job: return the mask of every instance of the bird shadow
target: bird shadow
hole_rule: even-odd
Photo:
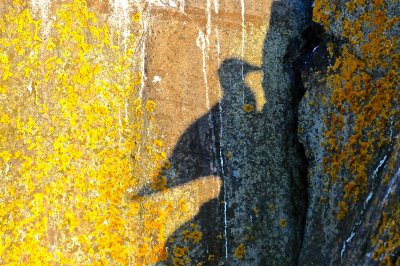
[[[221,178],[223,184],[226,178],[230,178],[235,175],[234,170],[229,157],[236,153],[235,148],[231,148],[228,154],[224,145],[224,138],[232,137],[224,133],[224,125],[233,125],[240,121],[242,127],[246,127],[245,121],[251,116],[258,115],[253,108],[256,104],[254,95],[250,88],[245,82],[246,75],[252,72],[261,71],[261,67],[251,65],[245,61],[237,58],[230,58],[223,61],[219,67],[218,74],[223,93],[223,97],[205,114],[188,127],[179,139],[168,159],[168,163],[163,166],[159,177],[166,178],[167,183],[163,189],[167,190],[179,187],[204,176],[216,176]],[[221,186],[219,195],[212,200],[202,205],[198,214],[188,222],[184,224],[168,238],[166,249],[168,253],[166,264],[172,265],[174,259],[181,259],[174,256],[174,249],[182,247],[182,243],[191,241],[187,236],[187,232],[202,232],[201,240],[193,240],[197,245],[191,246],[191,256],[198,262],[210,261],[211,265],[214,259],[216,264],[218,259],[226,256],[227,249],[225,241],[227,232],[226,215],[233,215],[227,213],[228,209],[226,204],[228,200],[225,189],[225,185]],[[146,186],[138,193],[138,197],[146,197],[158,192]],[[250,110],[244,110],[243,106],[249,106]],[[234,191],[230,188],[230,193],[240,193]],[[249,134],[246,138],[252,138]],[[234,131],[230,135],[235,135]],[[216,188],[208,188],[211,190]]]
[[[262,59],[262,66],[253,66],[240,58],[230,58],[223,60],[218,69],[218,76],[224,96],[206,113],[189,126],[180,137],[159,176],[167,179],[166,190],[176,188],[206,176],[217,176],[223,181],[218,196],[202,205],[197,215],[182,225],[170,235],[166,243],[167,259],[158,265],[198,265],[227,265],[231,262],[230,258],[236,249],[228,243],[236,243],[247,234],[244,228],[251,227],[255,219],[259,219],[258,225],[252,229],[255,236],[261,238],[267,237],[269,231],[264,229],[270,220],[267,209],[258,210],[252,207],[257,204],[266,208],[272,200],[266,179],[272,179],[279,183],[271,172],[274,166],[270,164],[275,155],[273,151],[269,151],[265,141],[275,142],[274,137],[265,134],[282,134],[282,132],[266,131],[267,124],[280,123],[286,118],[275,119],[275,117],[267,117],[268,111],[275,102],[271,101],[260,110],[255,111],[256,101],[255,95],[245,81],[246,75],[259,70],[263,73],[262,87],[265,95],[275,94],[277,101],[289,93],[286,87],[282,86],[282,96],[279,90],[273,92],[273,87],[279,88],[280,84],[268,84],[273,78],[271,73],[266,73],[266,69],[272,69],[272,73],[277,71],[272,59],[276,59],[277,36],[281,30],[293,26],[281,24],[289,9],[294,12],[301,8],[292,3],[282,3],[274,2],[272,6],[269,31],[264,40]],[[294,47],[303,45],[298,43],[291,43],[283,48],[283,54],[298,53]],[[145,197],[158,192],[146,187],[137,193],[139,197]],[[268,250],[269,246],[263,244],[264,239],[258,239],[258,251]],[[287,134],[296,135],[296,128],[292,127]],[[187,237],[196,232],[202,237]],[[304,210],[300,210],[298,215],[305,216]],[[278,58],[277,64],[283,64],[282,59]],[[267,256],[264,254],[255,254],[255,256]],[[199,195],[187,195],[194,198]],[[247,212],[253,209],[254,213]],[[250,220],[248,225],[245,219]],[[299,242],[297,238],[293,242]]]

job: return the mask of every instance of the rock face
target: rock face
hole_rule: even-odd
[[[398,96],[398,20],[398,8],[390,1],[379,1],[361,6],[357,1],[333,3],[326,1],[315,1],[313,12],[310,3],[300,1],[272,2],[262,57],[263,82],[262,87],[267,103],[257,110],[252,110],[257,98],[245,82],[248,68],[245,61],[232,59],[228,56],[220,59],[218,77],[224,95],[211,109],[193,123],[182,135],[170,156],[172,167],[165,172],[172,188],[201,176],[213,175],[221,177],[223,184],[218,198],[202,206],[199,214],[173,234],[168,245],[169,255],[167,263],[204,263],[212,265],[361,265],[398,263],[399,249],[399,230],[397,222],[399,215]],[[194,228],[202,232],[204,238],[194,244],[187,240],[187,236]],[[217,77],[207,72],[213,79]]]
[[[299,135],[305,146],[309,162],[308,179],[308,209],[302,249],[299,261],[299,265],[399,265],[399,228],[398,224],[399,216],[399,112],[399,68],[398,23],[399,7],[391,1],[377,1],[369,3],[362,1],[340,1],[334,4],[329,1],[315,1],[314,20],[323,25],[326,31],[320,38],[320,44],[316,46],[306,63],[302,76],[307,90],[299,109]]]
[[[15,1],[0,3],[0,102],[0,141],[1,221],[0,264],[33,264],[45,261],[51,264],[226,265],[400,265],[400,152],[399,59],[399,6],[394,0],[314,0],[149,0],[143,1],[123,0]]]
[[[163,84],[177,85],[172,91],[184,87],[187,92],[181,97],[203,102],[202,90],[206,96],[204,106],[210,108],[201,117],[192,118],[192,122],[180,135],[169,155],[170,167],[162,172],[167,178],[167,187],[173,188],[205,176],[213,175],[222,178],[222,188],[218,197],[202,206],[198,215],[182,226],[169,238],[167,246],[169,254],[165,264],[180,263],[194,265],[201,263],[212,265],[295,265],[300,249],[306,209],[306,189],[305,184],[306,164],[302,150],[296,135],[296,109],[302,89],[296,82],[293,64],[301,54],[305,42],[301,33],[309,26],[311,19],[311,4],[300,1],[284,1],[268,3],[270,7],[270,19],[267,34],[258,48],[252,43],[243,43],[260,50],[259,57],[247,53],[237,54],[225,51],[230,42],[241,41],[241,24],[234,20],[242,21],[240,10],[230,10],[235,6],[240,6],[239,1],[219,6],[221,12],[213,14],[220,31],[225,32],[225,41],[220,44],[225,52],[217,57],[219,61],[215,67],[211,52],[215,47],[207,43],[217,37],[215,31],[208,32],[213,21],[209,19],[204,30],[209,36],[202,35],[198,28],[191,29],[191,23],[203,24],[198,14],[212,11],[203,9],[208,6],[199,4],[192,9],[189,2],[185,10],[190,18],[180,17],[172,25],[168,16],[168,29],[179,27],[179,31],[173,31],[178,43],[182,42],[186,50],[177,49],[176,43],[171,42],[171,51],[160,45],[166,28],[162,19],[152,25],[147,53],[149,57],[147,71],[150,81],[157,75],[161,78],[160,84],[150,85],[155,91],[148,91],[147,97],[158,101],[169,94],[162,92]],[[197,109],[183,110],[183,114],[169,108],[177,106],[168,102],[159,114],[160,128],[172,128],[164,121],[176,121],[179,128],[185,120],[196,115]],[[262,89],[267,102],[264,106],[247,79],[257,72],[263,72]],[[252,5],[246,2],[250,8],[244,12],[254,13],[253,19],[259,24],[263,19],[255,1]],[[161,62],[151,56],[153,48],[158,54],[180,65],[176,74],[170,61]],[[188,60],[204,60],[195,42],[196,37],[198,46],[206,53],[206,62],[200,62],[196,65],[188,64]],[[218,81],[223,95],[218,99],[215,89]],[[196,242],[191,240],[193,233],[202,234],[202,238]],[[201,65],[206,76],[205,85],[202,80]],[[194,8],[203,8],[195,13]],[[229,16],[223,13],[231,12]]]

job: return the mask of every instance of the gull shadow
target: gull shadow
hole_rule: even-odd
[[[221,63],[218,72],[219,81],[223,90],[223,97],[209,112],[198,119],[183,133],[169,157],[170,168],[162,170],[167,179],[166,189],[177,187],[202,177],[214,175],[221,178],[222,186],[219,195],[214,199],[202,205],[198,214],[175,231],[169,238],[166,245],[168,255],[167,260],[159,265],[196,265],[200,263],[204,265],[295,265],[301,244],[306,208],[306,191],[304,181],[306,177],[306,166],[304,155],[296,136],[297,132],[297,117],[296,110],[303,88],[297,85],[302,82],[297,79],[298,71],[293,69],[294,61],[299,62],[304,52],[300,49],[306,45],[301,35],[310,21],[311,3],[299,0],[273,2],[268,32],[263,45],[262,67],[252,66],[245,61],[237,58],[228,58]],[[263,89],[268,101],[261,111],[251,110],[244,110],[244,106],[256,106],[255,96],[245,82],[246,75],[254,71],[263,71]],[[202,237],[196,240],[184,238],[186,233],[200,230]],[[138,194],[145,196],[155,192],[144,189]],[[186,247],[190,247],[184,252],[173,252],[178,248]],[[194,198],[198,195],[187,195]]]
[[[223,185],[227,178],[235,177],[234,167],[230,165],[233,160],[229,158],[239,152],[233,147],[228,150],[225,138],[230,138],[231,142],[237,135],[230,129],[228,136],[224,130],[224,125],[230,125],[239,130],[238,122],[245,126],[244,122],[250,117],[256,115],[255,110],[247,111],[243,110],[244,105],[255,107],[255,98],[251,90],[245,83],[244,79],[249,72],[261,71],[261,67],[253,66],[242,60],[235,58],[230,58],[223,61],[220,66],[218,72],[220,83],[223,90],[223,96],[217,104],[212,107],[210,111],[195,121],[181,136],[168,159],[168,167],[164,167],[160,176],[165,176],[167,180],[166,189],[171,189],[185,184],[202,177],[209,176],[217,176],[221,178]],[[202,238],[196,247],[191,247],[191,256],[198,262],[210,261],[211,264],[215,257],[215,263],[221,258],[225,258],[227,250],[226,242],[227,232],[227,216],[233,216],[227,212],[232,209],[226,205],[229,200],[225,190],[224,184],[217,198],[204,204],[197,215],[189,222],[181,226],[167,241],[168,258],[167,265],[173,264],[173,250],[175,246],[181,247],[184,242],[182,235],[185,230],[191,231],[199,229],[203,234]],[[141,198],[158,192],[144,187],[138,194]],[[237,185],[230,185],[231,188],[240,188],[240,182],[236,180]],[[230,194],[240,192],[230,189]],[[210,188],[210,190],[219,190],[219,188]],[[172,239],[176,240],[182,239],[173,243]]]
[[[242,108],[244,103],[255,106],[255,99],[250,89],[244,82],[244,78],[249,72],[262,70],[261,68],[253,66],[239,59],[233,58],[223,61],[219,69],[218,73],[223,91],[223,97],[210,111],[195,121],[181,136],[168,159],[171,166],[169,169],[164,171],[168,181],[167,188],[176,187],[201,177],[213,175],[224,178],[224,170],[221,155],[223,152],[221,149],[222,120],[226,122],[239,116],[246,116]],[[227,108],[236,117],[227,117],[224,112]]]

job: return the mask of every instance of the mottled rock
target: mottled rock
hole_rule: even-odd
[[[162,132],[163,128],[169,129],[171,134],[166,137],[168,143],[176,143],[169,154],[170,168],[163,171],[168,180],[167,187],[176,187],[201,177],[211,175],[221,176],[223,183],[220,195],[214,200],[202,206],[198,215],[184,225],[171,236],[167,244],[169,255],[166,264],[178,263],[220,265],[295,265],[300,249],[306,206],[306,192],[304,184],[305,166],[301,149],[296,136],[296,108],[301,88],[296,82],[293,63],[300,54],[304,42],[302,32],[307,28],[311,18],[311,4],[300,1],[284,1],[265,3],[271,9],[257,10],[257,4],[246,3],[244,22],[247,30],[244,34],[239,0],[229,3],[221,3],[218,12],[208,9],[206,3],[186,6],[186,15],[176,14],[176,20],[154,9],[155,22],[150,26],[151,32],[147,46],[149,89],[146,93],[147,97],[164,102],[156,117]],[[263,69],[262,91],[266,98],[266,104],[261,106],[256,94],[246,82],[247,74],[255,73],[257,65]],[[249,33],[262,26],[264,19],[270,17],[266,36],[262,36],[260,47],[250,41],[254,36]],[[188,238],[189,233],[198,231],[202,233],[202,238],[197,243]],[[216,49],[214,41],[219,41],[220,50]],[[211,20],[204,18],[202,14],[213,16]],[[187,103],[187,109],[181,109],[182,102]],[[214,25],[220,34],[220,40],[214,30]],[[199,116],[199,110],[209,107]],[[162,79],[159,83],[156,79],[157,75]],[[173,97],[177,101],[170,101],[168,97]],[[165,43],[166,36],[172,40]],[[153,50],[157,57],[152,57]],[[222,88],[222,93],[215,89]]]
[[[322,24],[326,32],[311,56],[307,68],[303,73],[303,77],[307,91],[301,103],[299,111],[299,135],[304,144],[309,162],[308,179],[308,189],[309,201],[304,239],[299,264],[304,265],[397,265],[399,261],[399,227],[391,222],[398,219],[399,207],[399,159],[398,155],[399,109],[398,101],[399,93],[398,43],[397,39],[399,10],[392,1],[376,1],[368,4],[363,1],[334,2],[330,1],[315,1],[314,20]]]
[[[400,254],[400,228],[399,83],[399,5],[393,0],[308,1],[302,0],[220,0],[115,0],[33,1],[4,1],[0,5],[1,25],[8,30],[1,31],[1,131],[0,177],[2,181],[1,230],[0,263],[94,264],[185,265],[398,265]]]

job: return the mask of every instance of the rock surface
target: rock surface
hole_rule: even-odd
[[[170,255],[169,262],[181,260],[172,251],[187,244],[183,237],[194,223],[204,233],[203,240],[194,247],[190,245],[182,261],[194,263],[206,261],[210,264],[265,265],[339,265],[397,264],[399,251],[397,218],[399,214],[398,197],[399,168],[398,155],[398,42],[396,36],[398,32],[398,11],[391,1],[370,3],[361,8],[356,1],[346,3],[314,2],[313,18],[318,24],[311,24],[311,2],[272,2],[269,25],[263,47],[262,63],[264,76],[262,85],[267,102],[260,111],[241,112],[241,107],[255,105],[254,97],[240,78],[233,80],[237,71],[232,64],[227,71],[221,58],[219,77],[224,91],[237,87],[242,93],[225,96],[207,113],[192,124],[179,141],[171,156],[172,166],[167,174],[172,186],[187,182],[183,176],[219,175],[222,179],[223,187],[219,198],[204,205],[198,215],[174,234],[169,245]],[[190,147],[200,157],[194,158],[180,147]],[[306,163],[301,146],[297,141],[297,133],[305,147]],[[308,162],[307,183],[303,179]],[[298,102],[305,90],[307,91],[299,107]],[[189,158],[193,161],[179,164]],[[211,79],[215,79],[211,71]]]
[[[397,37],[399,28],[398,20],[399,8],[391,1],[377,1],[369,3],[362,1],[340,1],[334,4],[330,1],[315,1],[314,20],[323,25],[326,31],[320,38],[320,43],[313,51],[303,72],[303,78],[307,91],[301,103],[299,111],[299,134],[305,146],[309,163],[308,178],[308,187],[309,201],[303,244],[299,261],[299,265],[399,265],[399,225],[397,221],[399,217],[399,121],[399,46]]]
[[[16,1],[0,3],[1,20],[0,47],[1,152],[0,156],[1,206],[0,263],[28,264],[46,260],[50,264],[217,265],[400,265],[400,199],[399,30],[399,4],[392,0],[315,0],[162,0],[130,1],[126,0]]]
[[[207,3],[186,3],[185,15],[176,14],[177,19],[171,20],[171,13],[151,11],[151,17],[155,18],[150,27],[150,34],[146,48],[148,58],[146,72],[150,82],[146,96],[157,101],[165,101],[155,115],[160,127],[170,129],[166,143],[176,143],[169,156],[170,168],[164,171],[167,181],[167,187],[175,187],[209,175],[219,176],[223,183],[218,198],[202,206],[198,215],[184,225],[171,236],[168,242],[169,255],[166,264],[179,263],[194,265],[198,263],[213,265],[287,265],[296,263],[300,248],[306,208],[305,167],[304,155],[296,136],[296,108],[300,95],[292,64],[305,42],[301,35],[311,21],[311,4],[300,1],[260,2],[246,1],[244,35],[239,0],[220,4],[218,12],[207,10]],[[250,70],[249,63],[261,67],[263,75],[262,90],[267,103],[263,105],[256,91],[246,79],[258,70]],[[193,231],[202,233],[202,239],[196,243],[189,241],[187,235]],[[265,19],[270,17],[267,34],[256,32]],[[197,114],[205,106],[205,113],[200,118]],[[170,101],[173,97],[180,102]],[[222,88],[222,94],[216,88]]]

